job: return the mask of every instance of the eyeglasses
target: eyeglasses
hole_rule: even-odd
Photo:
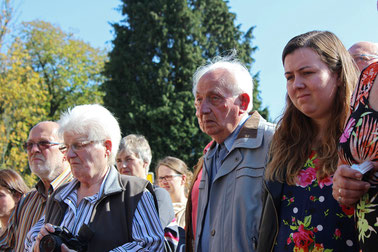
[[[82,150],[89,145],[95,143],[103,142],[105,140],[95,140],[89,141],[83,141],[71,144],[72,145],[65,144],[58,148],[64,154],[65,154],[69,151],[70,147],[74,153],[75,151],[75,153]]]
[[[168,182],[169,181],[173,181],[171,180],[175,177],[180,177],[183,175],[179,174],[174,174],[176,175],[169,175],[162,177],[158,177],[158,181],[160,182],[164,182],[162,181],[165,180]]]
[[[36,143],[32,142],[25,142],[23,146],[24,150],[30,152],[35,144],[36,146],[37,144],[38,149],[42,151],[43,150],[50,148],[51,146],[58,145],[62,145],[62,143],[55,142],[49,141],[40,141]]]
[[[357,61],[368,61],[374,59],[378,59],[378,55],[366,54],[355,54],[357,55],[353,55],[354,60]]]

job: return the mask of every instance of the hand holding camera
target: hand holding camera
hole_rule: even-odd
[[[55,230],[53,231],[49,226],[48,230],[49,234],[45,235],[40,241],[39,246],[40,252],[61,252],[61,244],[65,244],[67,248],[80,252],[87,250],[87,243],[83,241],[77,236],[73,235],[67,228],[63,227],[56,226],[50,225]]]

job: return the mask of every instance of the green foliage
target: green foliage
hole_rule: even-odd
[[[52,119],[59,119],[59,111],[63,111],[72,106],[87,103],[101,103],[103,94],[98,88],[100,83],[104,81],[103,77],[101,74],[106,57],[104,52],[97,49],[93,48],[88,44],[78,39],[74,38],[73,34],[63,32],[59,27],[43,21],[24,22],[20,35],[25,47],[25,49],[30,56],[28,63],[34,71],[40,74],[42,78],[40,84],[42,89],[46,90],[48,94],[47,102],[43,104],[44,108],[48,111],[47,118]]]
[[[27,165],[27,156],[21,145],[27,140],[29,129],[41,120],[57,120],[61,111],[78,104],[93,103],[102,103],[103,92],[99,90],[100,83],[104,81],[102,73],[106,57],[105,52],[92,48],[89,44],[77,39],[71,34],[65,33],[58,27],[44,21],[35,21],[22,24],[22,28],[9,47],[7,53],[0,55],[0,155],[0,168],[9,168],[14,169],[21,173],[30,186],[35,180],[35,176],[31,175]]]
[[[157,1],[143,0],[137,1],[123,0],[122,13],[126,18],[119,23],[113,24],[116,36],[113,42],[114,47],[109,56],[109,61],[105,67],[105,73],[107,80],[102,87],[105,92],[104,103],[118,118],[124,135],[135,133],[145,135],[149,141],[153,152],[154,163],[159,159],[169,155],[181,158],[191,166],[195,164],[203,149],[211,139],[200,131],[196,119],[192,92],[192,76],[198,66],[202,65],[211,58],[235,48],[238,50],[238,57],[250,68],[253,61],[251,55],[256,48],[251,45],[253,27],[245,33],[241,32],[239,26],[234,26],[235,14],[230,13],[226,3],[219,0],[198,1],[180,0],[163,0]],[[256,81],[255,98],[255,103],[259,109],[258,86]]]

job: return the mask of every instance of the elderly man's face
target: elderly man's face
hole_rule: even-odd
[[[66,155],[67,159],[71,166],[72,173],[80,182],[88,184],[92,184],[99,180],[103,178],[107,171],[108,167],[107,163],[111,150],[111,144],[110,140],[89,141],[87,135],[79,135],[68,132],[64,132],[64,142],[67,147],[65,155]]]
[[[33,127],[29,134],[27,143],[32,147],[27,150],[29,165],[33,173],[37,175],[42,180],[51,182],[53,180],[64,170],[64,156],[59,150],[59,144],[46,144],[49,143],[56,143],[63,142],[57,136],[57,130],[59,126],[56,122],[42,122]]]
[[[352,56],[360,71],[361,71],[368,66],[374,62],[378,61],[378,56],[374,55],[374,54],[378,53],[376,51],[377,49],[372,45],[366,42],[361,42],[359,43],[358,43],[353,46],[348,50],[351,55]]]
[[[202,125],[201,130],[213,138],[216,142],[221,143],[234,131],[241,119],[241,114],[246,111],[241,109],[241,102],[238,96],[233,96],[231,90],[225,87],[227,85],[221,85],[221,80],[226,83],[235,83],[233,76],[225,69],[217,69],[203,75],[197,84],[196,97],[195,99],[196,113],[199,123]]]

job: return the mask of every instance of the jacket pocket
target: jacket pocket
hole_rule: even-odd
[[[236,178],[238,178],[242,176],[256,177],[262,177],[264,173],[264,169],[263,167],[259,168],[247,167],[242,167],[236,170]]]

